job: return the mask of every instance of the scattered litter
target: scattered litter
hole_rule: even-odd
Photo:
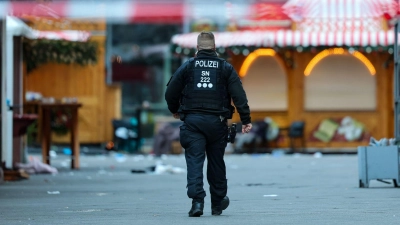
[[[146,173],[151,171],[149,170],[143,170],[137,169],[133,169],[132,168],[131,173]]]
[[[18,163],[16,163],[16,167],[19,169],[23,169],[24,170],[28,173],[30,174],[41,173],[50,173],[54,174],[59,172],[58,171],[55,167],[53,167],[47,164],[42,163],[38,158],[34,157],[30,157],[30,162],[26,164]]]
[[[67,155],[71,155],[72,153],[71,149],[69,148],[64,148],[63,151],[64,154]]]
[[[126,161],[126,159],[127,159],[125,155],[118,153],[117,152],[114,156],[114,158],[115,158],[117,162],[121,163]]]
[[[391,146],[396,145],[396,139],[394,138],[389,138],[391,139],[385,138],[383,138],[379,140],[374,139],[376,138],[371,137],[370,139],[369,146]]]
[[[107,195],[107,193],[96,193],[97,196],[103,196]]]
[[[132,130],[130,130],[124,127],[120,127],[115,130],[115,136],[119,138],[127,140],[129,138],[136,138],[138,136],[137,133]]]
[[[47,191],[48,194],[60,194],[60,192],[58,191]]]
[[[57,156],[57,155],[56,151],[52,150],[51,151],[50,149],[49,154],[51,158],[56,158]]]
[[[164,165],[160,163],[159,163],[155,166],[148,167],[144,169],[133,169],[132,168],[131,173],[142,173],[157,174],[157,175],[169,173],[172,174],[179,174],[186,173],[186,170],[182,168],[178,167],[175,167],[171,165]]]
[[[300,158],[301,156],[301,154],[299,153],[294,153],[293,156],[295,158]]]
[[[161,174],[170,173],[175,174],[184,173],[187,171],[182,168],[176,167],[171,166],[173,165],[168,165],[158,164],[160,165],[156,165],[154,173],[157,174]]]
[[[248,183],[250,184],[246,184],[246,186],[261,186],[264,184],[260,183]]]
[[[313,155],[314,158],[321,158],[322,157],[322,153],[320,152],[315,152]]]
[[[263,197],[275,197],[279,196],[275,194],[272,194],[268,195],[263,195]]]

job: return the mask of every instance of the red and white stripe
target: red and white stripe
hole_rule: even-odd
[[[118,20],[128,22],[152,22],[175,23],[182,23],[187,19],[197,19],[207,17],[211,18],[224,19],[228,21],[233,19],[238,20],[254,16],[254,12],[250,10],[251,6],[257,5],[257,2],[253,4],[242,2],[241,3],[233,2],[228,4],[223,1],[204,2],[200,1],[170,0],[124,0],[66,1],[54,1],[49,3],[43,4],[33,1],[0,1],[0,16],[10,15],[15,16],[29,15],[34,16],[45,16],[57,18],[80,18]],[[398,5],[396,0],[290,0],[282,6],[282,10],[291,18],[295,21],[300,21],[307,19],[321,18],[326,19],[344,18],[348,19],[367,18],[375,18],[380,17],[386,13],[391,16],[395,16],[398,11]]]
[[[71,30],[55,31],[43,31],[33,30],[31,36],[28,38],[38,39],[42,39],[60,40],[77,41],[84,42],[88,40],[90,36],[89,32]]]
[[[353,31],[357,30],[362,31],[379,31],[383,29],[381,20],[374,18],[350,19],[342,18],[338,19],[318,18],[313,19],[307,18],[297,25],[297,29],[304,31],[317,31],[321,32],[332,31]]]
[[[4,16],[8,15],[18,17],[26,15],[35,16],[58,18],[96,19],[101,19],[116,20],[126,22],[152,22],[175,23],[182,23],[184,17],[188,12],[183,0],[163,1],[132,1],[128,0],[110,1],[106,0],[88,1],[81,0],[83,1],[56,1],[44,4],[30,1],[4,2],[0,2],[0,16]]]
[[[282,7],[285,11],[294,21],[298,22],[299,30],[307,31],[352,30],[356,30],[377,31],[382,30],[381,18],[386,17],[394,17],[398,11],[398,5],[396,0],[290,0]]]
[[[284,4],[283,8],[286,13],[292,18],[298,18],[299,14],[303,18],[327,18],[331,19],[340,18],[345,18],[349,19],[354,18],[375,18],[384,15],[384,13],[388,13],[392,16],[395,16],[398,10],[398,5],[396,0],[290,0]]]
[[[344,32],[309,32],[285,30],[280,30],[278,31],[248,31],[226,32],[218,32],[214,33],[216,41],[216,47],[246,46],[265,47],[294,47],[301,46],[305,47],[318,46],[353,46],[364,47],[369,46],[373,47],[386,46],[390,46],[394,44],[394,30],[384,31],[368,32],[364,31]],[[184,48],[196,48],[197,37],[198,33],[190,33],[186,34],[175,35],[172,39],[172,43]]]

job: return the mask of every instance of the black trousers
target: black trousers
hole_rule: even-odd
[[[182,146],[185,150],[185,155],[187,167],[187,194],[189,198],[202,201],[205,198],[206,194],[203,187],[203,167],[206,155],[207,157],[207,179],[210,186],[211,201],[213,205],[219,205],[221,201],[227,194],[227,188],[226,169],[224,159],[225,148],[227,144],[226,138],[227,132],[227,124],[226,120],[222,121],[219,116],[202,114],[187,114],[184,120],[184,124],[180,128],[180,141]]]

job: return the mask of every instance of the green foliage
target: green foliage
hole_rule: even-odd
[[[93,64],[97,62],[97,51],[98,47],[96,42],[73,42],[61,40],[53,40],[41,39],[31,40],[25,39],[23,43],[23,56],[27,66],[27,72],[30,72],[42,64],[51,63],[70,64],[75,63],[83,66]]]

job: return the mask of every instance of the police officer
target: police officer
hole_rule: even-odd
[[[189,217],[198,217],[203,215],[204,201],[206,194],[203,188],[203,164],[207,155],[207,179],[210,186],[212,215],[219,215],[229,206],[229,199],[226,195],[227,189],[226,169],[223,157],[227,143],[227,119],[231,119],[235,108],[231,104],[232,99],[240,116],[242,124],[242,133],[248,133],[252,127],[249,107],[246,95],[239,77],[232,65],[222,59],[218,58],[215,48],[215,40],[212,32],[200,32],[197,41],[197,52],[195,57],[190,59],[178,68],[168,83],[165,98],[170,111],[176,119],[180,118],[184,123],[180,128],[180,142],[185,151],[185,155],[187,167],[187,196],[192,199],[192,206],[189,212]]]

